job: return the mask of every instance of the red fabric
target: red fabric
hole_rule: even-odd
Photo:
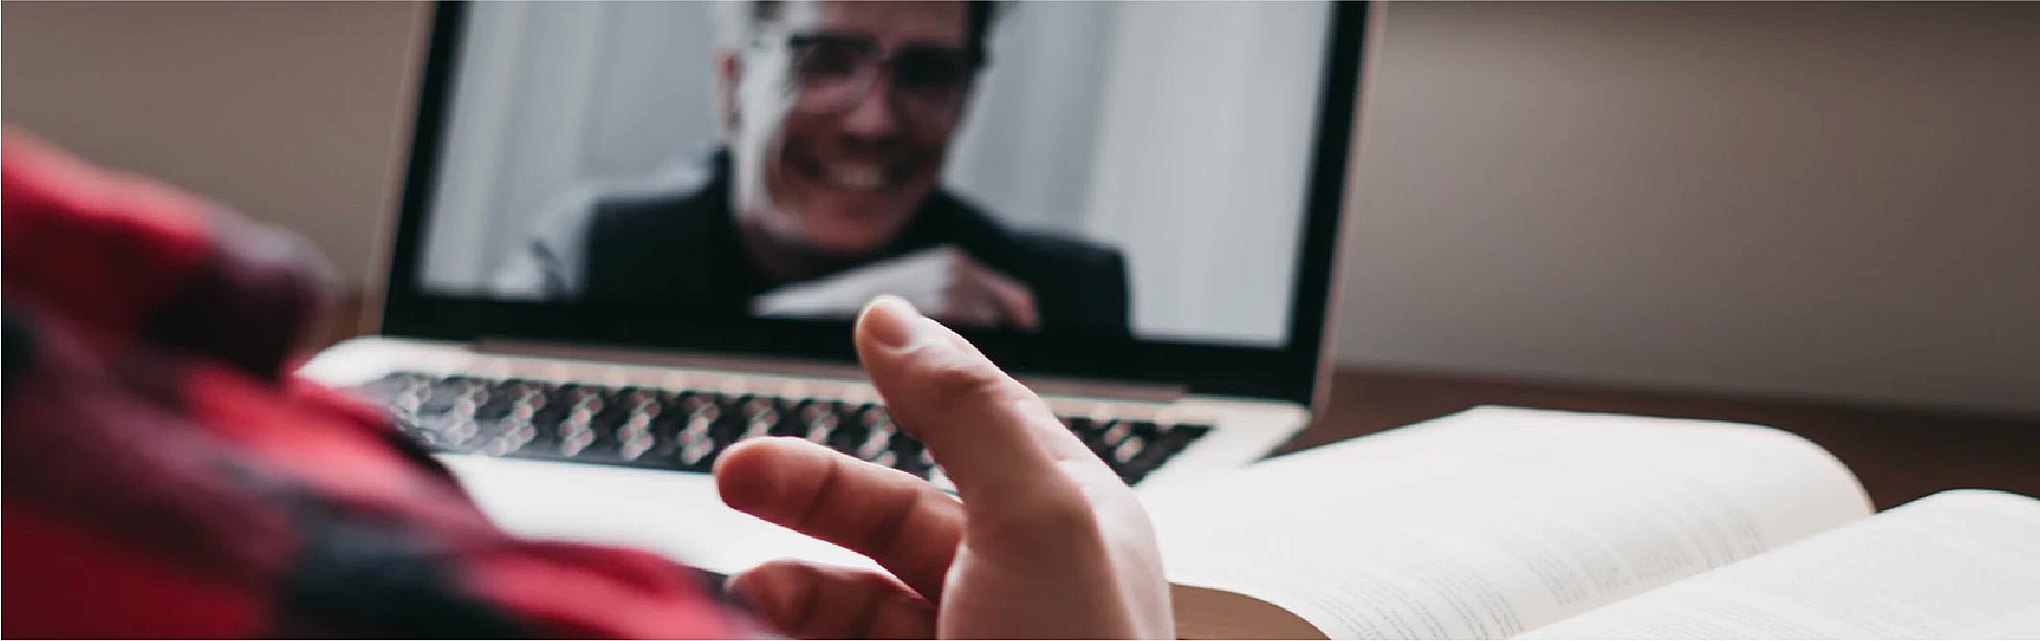
[[[714,604],[702,599],[684,600],[659,596],[691,589],[660,557],[631,550],[569,545],[528,547],[482,558],[466,566],[470,573],[466,580],[490,600],[510,606],[536,635],[553,637],[588,638],[671,636],[675,622],[711,620],[717,616]],[[589,617],[580,609],[591,603],[600,603],[609,616]],[[575,594],[576,599],[560,599],[559,593]],[[599,572],[579,571],[598,568]]]
[[[0,202],[4,202],[4,253],[0,253],[8,288],[29,287],[78,322],[102,324],[115,331],[130,331],[184,279],[190,278],[207,251],[203,215],[206,208],[199,201],[147,181],[95,169],[61,153],[41,141],[10,129],[0,139],[0,158],[4,158],[4,179],[0,179]]]
[[[174,638],[245,636],[260,634],[267,613],[258,592],[229,580],[105,538],[100,534],[7,501],[4,511],[4,582],[8,587],[4,600],[5,636],[16,638],[118,638],[141,637]]]
[[[4,139],[4,182],[5,414],[0,430],[0,487],[4,487],[4,592],[0,592],[0,635],[16,637],[519,636],[728,637],[758,630],[708,594],[696,572],[639,551],[514,539],[491,526],[454,480],[370,408],[291,374],[289,345],[301,344],[326,300],[320,268],[278,254],[298,245],[166,187],[93,168],[19,132],[8,129]]]

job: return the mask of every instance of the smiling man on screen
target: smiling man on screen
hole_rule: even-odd
[[[1120,252],[1068,238],[1006,229],[981,208],[938,186],[949,147],[960,127],[978,77],[988,60],[986,43],[997,6],[987,2],[741,2],[725,7],[723,45],[717,56],[724,146],[713,158],[709,182],[693,192],[647,197],[597,198],[573,233],[542,232],[497,280],[498,289],[560,299],[681,305],[711,316],[848,317],[876,294],[900,295],[942,320],[965,326],[1113,335],[1128,334],[1127,270]]]

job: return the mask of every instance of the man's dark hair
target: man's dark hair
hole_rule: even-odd
[[[964,0],[966,12],[965,19],[965,47],[981,60],[988,57],[987,41],[994,22],[1002,9],[1003,0]],[[784,5],[784,0],[743,0],[741,9],[736,12],[742,23],[738,31],[747,37],[755,32],[756,26],[778,20]]]

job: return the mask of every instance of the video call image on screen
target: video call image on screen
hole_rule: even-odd
[[[1102,335],[1268,347],[1286,342],[1331,11],[1327,3],[696,2],[692,3],[475,3],[452,67],[451,92],[420,258],[426,292],[506,300],[657,303],[705,318],[849,318],[874,295],[895,293],[951,325],[1053,334]]]

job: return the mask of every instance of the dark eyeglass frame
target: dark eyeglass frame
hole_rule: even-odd
[[[886,53],[874,37],[820,33],[791,33],[781,39],[788,53],[789,81],[796,89],[807,89],[803,84],[817,82],[809,76],[824,73],[803,68],[810,62],[803,57],[812,55],[816,49],[829,46],[843,47],[857,54],[856,68],[840,71],[845,77],[863,74],[863,78],[851,81],[864,83],[852,94],[834,99],[835,104],[810,105],[810,112],[842,112],[863,101],[876,85],[880,69],[895,90],[918,109],[930,111],[930,117],[957,110],[988,61],[988,56],[980,47],[952,47],[936,45],[908,44]],[[946,65],[955,77],[942,80],[942,86],[925,86],[917,84],[915,69],[939,68]],[[947,92],[947,95],[928,95],[929,91]],[[928,64],[916,65],[918,59]]]

